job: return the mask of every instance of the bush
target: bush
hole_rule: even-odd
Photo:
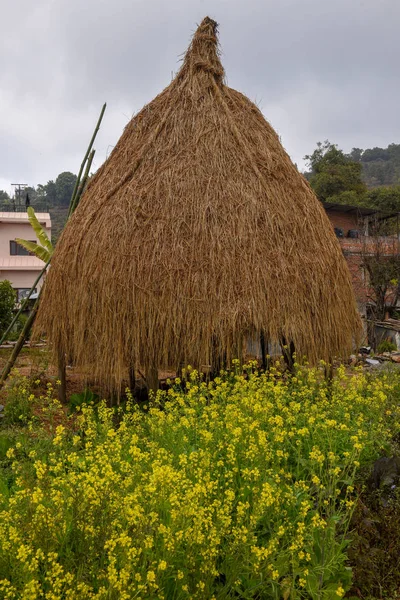
[[[34,397],[29,391],[30,383],[26,377],[21,377],[14,370],[14,375],[10,380],[9,386],[7,390],[7,395],[4,408],[4,416],[3,420],[5,425],[26,425],[32,416],[32,401]]]
[[[378,353],[389,352],[396,351],[397,349],[397,345],[389,339],[385,339],[378,345],[377,350]]]
[[[18,340],[20,334],[28,318],[28,314],[21,313],[18,318],[16,322],[6,338],[10,341],[14,341]]]
[[[16,301],[16,295],[15,291],[12,287],[10,281],[6,280],[0,282],[0,336],[4,333],[10,324],[12,320],[13,316],[13,311]]]
[[[7,451],[18,484],[11,498],[0,500],[0,594],[7,598],[34,597],[117,599],[144,598],[204,599],[306,597],[337,600],[352,586],[347,554],[348,530],[356,499],[354,488],[357,471],[390,449],[390,441],[399,428],[400,409],[396,400],[398,377],[388,373],[375,378],[360,373],[347,378],[342,367],[333,381],[328,383],[317,369],[301,369],[286,381],[274,370],[269,374],[227,373],[207,385],[190,369],[187,380],[158,395],[143,411],[137,407],[129,396],[125,413],[120,412],[119,426],[115,428],[115,413],[102,402],[95,409],[83,405],[76,416],[58,426],[52,440],[52,449],[46,456],[14,446]]]

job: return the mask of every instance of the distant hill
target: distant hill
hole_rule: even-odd
[[[352,152],[348,155],[352,160],[361,163],[362,167],[362,179],[368,188],[372,188],[382,186],[389,186],[400,185],[400,144],[396,144],[392,143],[386,148],[375,147],[371,149],[367,149],[363,150],[358,148],[353,148]]]

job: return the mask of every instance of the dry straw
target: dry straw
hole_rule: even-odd
[[[162,366],[215,364],[216,357],[232,358],[241,354],[244,336],[263,333],[267,339],[290,339],[299,354],[306,354],[311,361],[349,353],[360,326],[348,269],[324,209],[287,155],[272,127],[249,99],[224,84],[224,71],[219,59],[216,22],[206,17],[195,33],[182,66],[172,83],[130,121],[110,157],[95,175],[57,245],[37,319],[36,331],[45,331],[56,355],[61,351],[107,386],[118,388],[132,366],[144,368],[149,376]]]

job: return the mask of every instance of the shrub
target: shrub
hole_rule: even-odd
[[[385,339],[378,345],[377,350],[378,353],[389,352],[397,350],[397,345],[389,339]]]
[[[84,405],[69,422],[79,429],[73,432],[66,423],[58,426],[48,455],[26,452],[16,445],[7,451],[18,484],[9,502],[6,498],[0,517],[0,594],[7,598],[34,597],[112,599],[149,598],[202,599],[306,597],[338,600],[351,586],[351,572],[347,559],[348,530],[355,503],[354,481],[358,470],[390,449],[390,441],[399,428],[399,408],[395,399],[397,381],[391,373],[374,378],[360,373],[347,379],[342,367],[333,381],[327,383],[317,369],[301,369],[286,381],[274,370],[269,374],[227,373],[207,385],[190,369],[187,380],[158,395],[143,411],[134,405],[129,395],[125,414],[120,413],[119,427],[114,427],[114,412],[101,402],[95,409]]]
[[[13,311],[16,301],[16,295],[15,291],[12,286],[9,280],[4,280],[0,282],[0,336],[4,333],[11,322],[13,317]]]
[[[7,339],[11,341],[15,341],[18,339],[21,332],[28,318],[28,315],[21,313],[18,318],[15,324],[9,333],[7,337]]]
[[[9,386],[7,390],[7,395],[4,408],[4,423],[7,425],[26,425],[32,416],[32,401],[34,396],[30,394],[30,383],[26,377],[19,376],[18,372],[14,371],[14,376],[10,378]]]

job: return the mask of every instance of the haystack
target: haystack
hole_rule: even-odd
[[[77,365],[83,367],[105,384],[118,387],[134,365],[146,370],[149,380],[162,367],[182,364],[209,365],[222,356],[228,361],[241,353],[244,336],[263,334],[267,339],[292,341],[297,352],[313,361],[350,352],[360,324],[346,263],[324,209],[281,145],[278,136],[255,105],[242,94],[226,86],[218,49],[217,23],[206,17],[195,32],[182,66],[172,83],[129,122],[110,157],[95,175],[57,245],[37,319],[36,330],[44,330],[54,351],[64,353]]]

